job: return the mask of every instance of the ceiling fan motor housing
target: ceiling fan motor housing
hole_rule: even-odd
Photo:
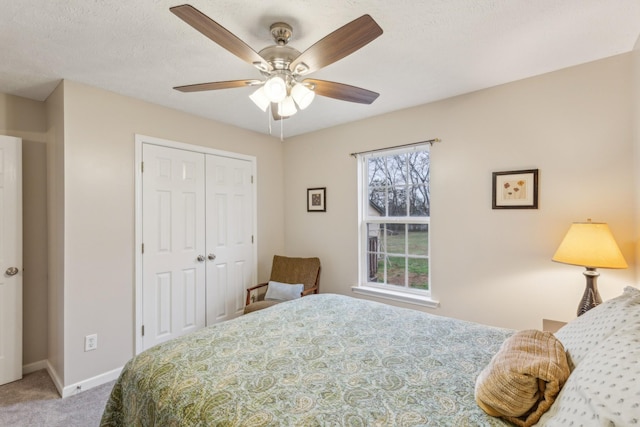
[[[292,27],[285,23],[281,22],[277,22],[270,26],[270,30],[273,38],[277,45],[281,46],[286,45],[289,41],[292,35]]]
[[[289,46],[283,45],[273,45],[260,50],[259,55],[272,66],[274,70],[288,70],[292,61],[300,55],[299,51]]]

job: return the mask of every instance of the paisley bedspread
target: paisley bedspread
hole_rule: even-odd
[[[474,398],[475,379],[512,331],[505,330],[339,295],[321,294],[308,296],[212,326],[154,347],[136,356],[127,363],[115,385],[103,415],[101,426],[344,426],[486,426],[507,425],[504,421],[487,416],[476,404]]]

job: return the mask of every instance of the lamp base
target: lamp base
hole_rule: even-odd
[[[595,268],[587,267],[585,272],[583,273],[586,278],[586,287],[582,299],[579,304],[577,312],[577,316],[580,316],[589,310],[599,305],[602,301],[597,288],[597,278],[599,275]]]

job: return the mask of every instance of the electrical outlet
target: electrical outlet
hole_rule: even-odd
[[[93,335],[89,335],[85,336],[85,347],[84,352],[95,350],[97,349],[98,341],[98,339],[97,334],[91,334]]]

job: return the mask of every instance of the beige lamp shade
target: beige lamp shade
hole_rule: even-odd
[[[606,223],[584,222],[572,224],[552,259],[553,261],[592,268],[603,268],[622,269],[628,267],[626,262],[607,224]]]

